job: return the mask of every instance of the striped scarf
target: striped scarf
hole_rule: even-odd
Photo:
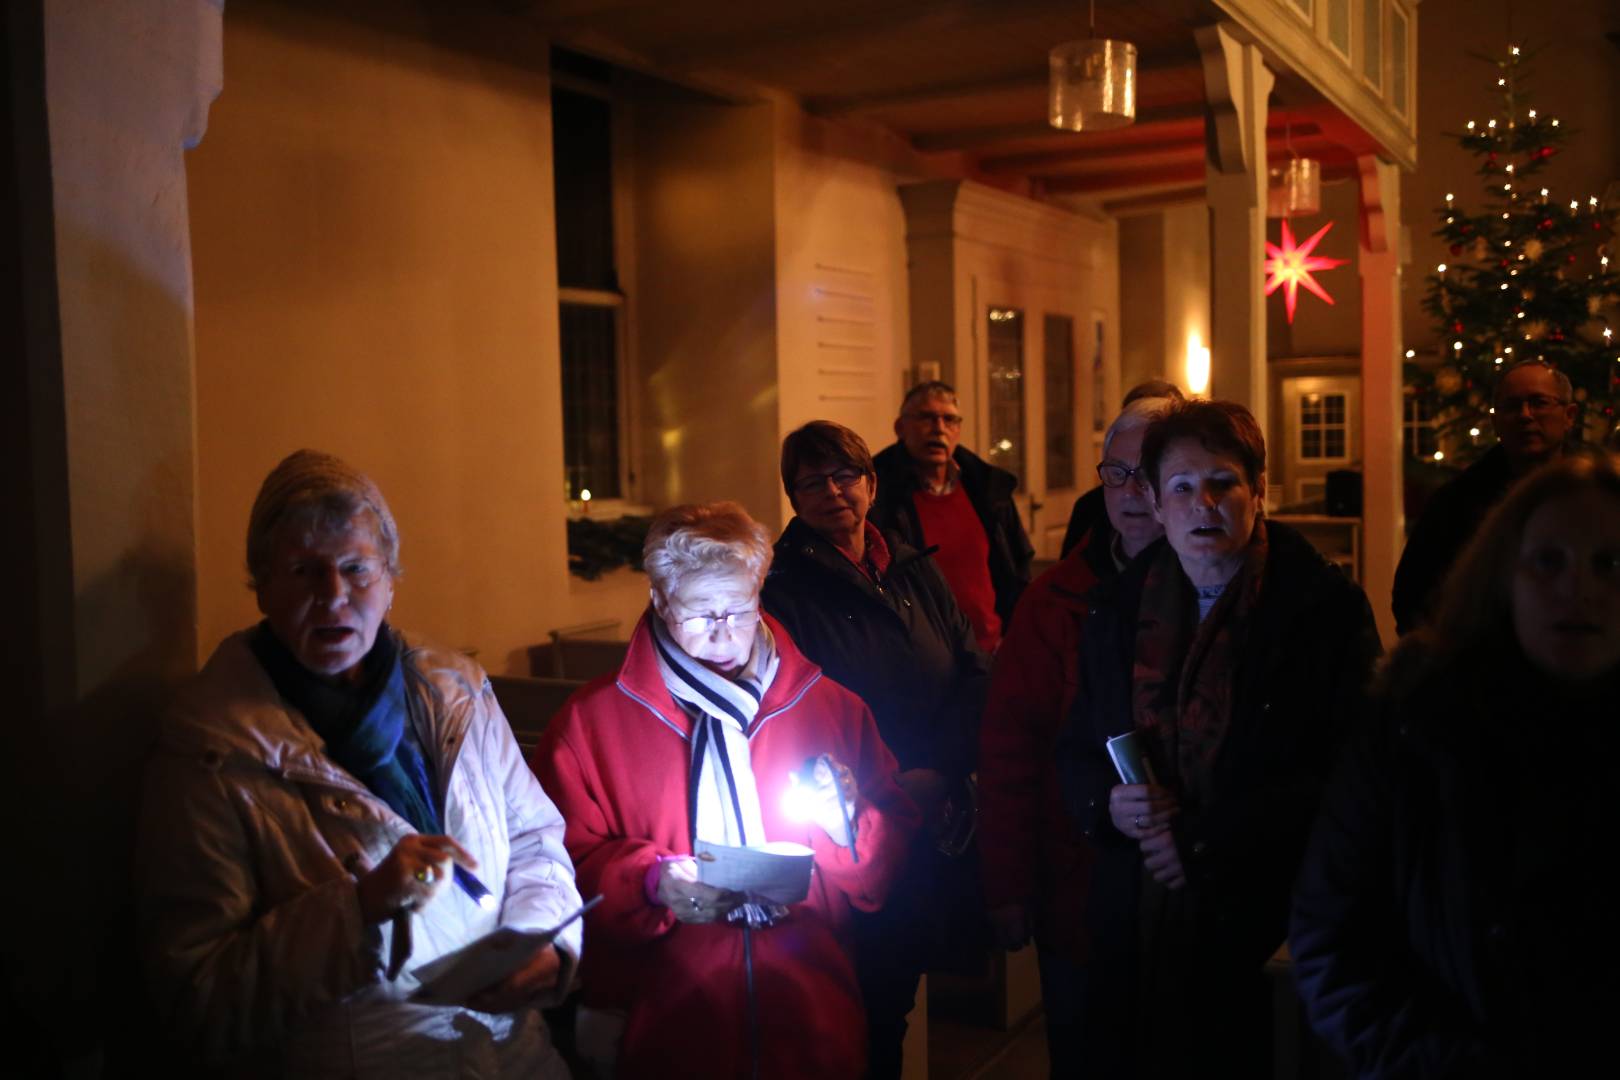
[[[716,673],[685,653],[673,639],[662,619],[654,613],[649,620],[663,683],[693,721],[688,793],[689,822],[694,845],[698,839],[735,846],[761,845],[766,842],[758,793],[751,765],[749,739],[761,703],[778,670],[779,658],[770,629],[761,621],[749,660],[735,680]]]

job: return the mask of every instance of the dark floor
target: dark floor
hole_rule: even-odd
[[[1011,1031],[1001,1031],[930,1017],[929,1034],[929,1080],[1027,1080],[1047,1077],[1048,1064],[1043,1017],[1038,1013]]]

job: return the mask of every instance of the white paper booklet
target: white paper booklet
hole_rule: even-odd
[[[462,948],[446,954],[411,971],[422,985],[411,995],[413,1000],[434,1004],[461,1004],[473,995],[500,982],[527,963],[539,949],[551,943],[558,933],[602,900],[598,894],[552,929],[528,931],[502,927]]]
[[[808,894],[814,855],[812,848],[792,842],[773,842],[757,847],[735,847],[699,840],[695,846],[700,882],[719,888],[747,894],[752,899],[787,905],[802,901]]]

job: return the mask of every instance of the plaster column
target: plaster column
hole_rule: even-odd
[[[1267,430],[1267,346],[1263,273],[1267,176],[1266,141],[1267,100],[1275,80],[1256,46],[1232,23],[1221,23],[1195,31],[1201,53],[1208,108],[1206,120],[1206,185],[1210,211],[1211,343],[1212,363],[1210,395],[1244,403],[1254,414],[1262,431]]]
[[[1363,510],[1362,581],[1386,647],[1395,642],[1391,595],[1394,573],[1404,543],[1403,480],[1403,400],[1400,265],[1400,180],[1398,167],[1371,154],[1359,158],[1360,245],[1358,255],[1362,289],[1362,384]]]
[[[53,1058],[52,1073],[94,1075],[107,1057],[138,1054],[143,1039],[129,894],[135,813],[142,764],[159,709],[171,690],[197,663],[193,302],[184,151],[202,137],[208,109],[221,87],[222,0],[115,3],[108,0],[35,0],[7,11],[15,47],[37,64],[38,78],[10,87],[16,103],[43,111],[45,135],[28,148],[28,165],[48,169],[48,182],[25,193],[46,256],[30,264],[31,324],[47,329],[24,343],[30,388],[31,519],[43,574],[28,618],[45,642],[34,713],[9,725],[7,749],[28,766],[15,791],[29,812],[19,823],[17,859],[35,885],[20,890],[29,931],[16,943],[29,1013],[21,1019],[37,1036],[28,1053]]]

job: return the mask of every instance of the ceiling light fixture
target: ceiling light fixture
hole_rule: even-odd
[[[1319,160],[1300,157],[1294,150],[1291,138],[1291,119],[1285,123],[1285,143],[1290,156],[1286,164],[1268,170],[1268,191],[1267,216],[1273,218],[1285,218],[1319,213],[1321,205],[1321,165]]]
[[[1049,123],[1056,128],[1072,131],[1100,131],[1121,128],[1134,122],[1136,110],[1136,47],[1132,43],[1096,37],[1095,0],[1091,0],[1088,38],[1057,45],[1049,54]]]

